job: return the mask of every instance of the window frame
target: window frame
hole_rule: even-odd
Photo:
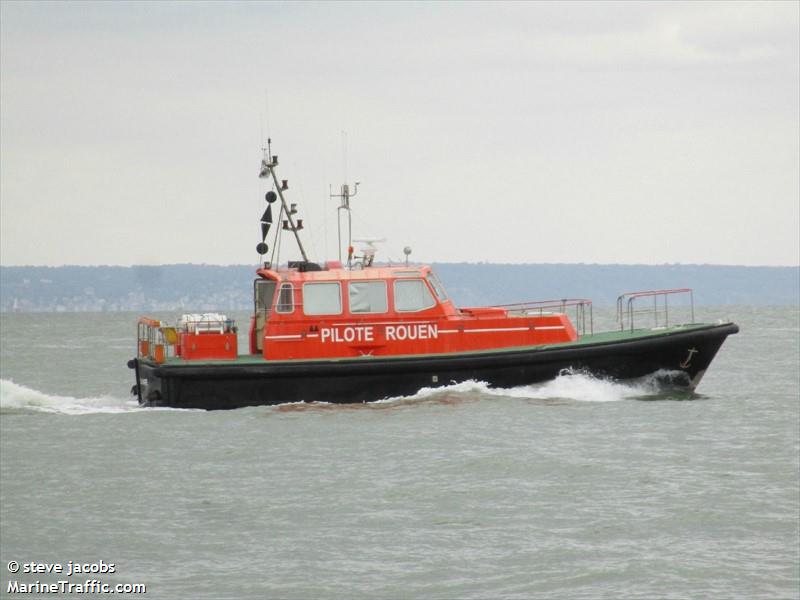
[[[303,299],[303,315],[313,317],[342,315],[344,312],[344,305],[342,293],[342,286],[340,281],[307,281],[302,283]],[[338,288],[339,308],[338,312],[307,313],[306,308],[307,304],[306,299],[306,286],[322,286],[324,285],[334,285]]]
[[[392,293],[393,291],[393,307],[396,313],[413,313],[426,311],[437,306],[438,302],[434,293],[432,293],[423,276],[415,278],[402,278],[393,280]],[[411,281],[415,281],[420,283],[425,290],[426,290],[431,301],[431,304],[417,309],[401,309],[397,307],[397,284],[400,283],[408,282]]]
[[[262,312],[269,313],[273,310],[275,295],[279,288],[278,282],[273,279],[264,278],[254,279],[254,294],[253,298],[254,304],[254,313]],[[266,294],[261,294],[260,289],[269,285],[270,283],[274,286],[271,296],[268,298]],[[259,298],[262,302],[262,305],[259,304]]]
[[[282,282],[277,288],[276,292],[277,294],[274,305],[275,312],[279,314],[290,314],[294,312],[296,304],[295,292],[295,288],[293,284],[289,282]],[[291,304],[282,304],[281,301],[282,296],[285,289],[289,289],[291,294]],[[286,306],[290,306],[290,310],[283,310],[280,308]]]
[[[425,277],[429,286],[433,291],[436,298],[438,298],[439,302],[445,302],[449,300],[449,297],[445,289],[437,275],[432,271],[428,271]]]
[[[348,292],[347,296],[348,304],[347,308],[350,314],[357,315],[374,315],[387,314],[390,308],[389,295],[389,289],[388,282],[384,279],[372,279],[368,280],[352,280],[348,281]],[[350,291],[352,285],[365,284],[373,284],[375,283],[379,283],[383,285],[383,289],[385,296],[385,309],[381,311],[353,311]]]

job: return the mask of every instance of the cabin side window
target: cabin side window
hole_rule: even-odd
[[[388,305],[387,286],[385,281],[371,281],[355,282],[351,281],[348,286],[349,290],[349,308],[351,313],[386,313],[388,310]]]
[[[410,279],[406,280],[394,280],[394,301],[396,310],[402,312],[412,312],[424,310],[435,306],[436,302],[431,294],[429,289],[421,279]]]
[[[276,311],[279,313],[291,313],[294,309],[294,291],[291,283],[283,283],[280,288],[278,298],[276,305]]]
[[[318,283],[303,283],[303,312],[307,315],[334,315],[342,313],[342,304],[340,283],[336,282],[322,282]]]
[[[429,272],[426,277],[427,281],[431,286],[439,300],[439,301],[443,302],[447,301],[448,298],[444,288],[438,278],[433,272]]]

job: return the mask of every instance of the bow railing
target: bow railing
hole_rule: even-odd
[[[688,295],[690,315],[690,322],[694,323],[693,289],[687,288],[675,289],[627,292],[619,296],[617,300],[617,321],[621,330],[629,329],[634,330],[636,320],[641,324],[643,317],[653,318],[652,327],[668,327],[670,323],[670,313],[669,298],[676,295]],[[652,297],[652,305],[643,306],[641,301]]]

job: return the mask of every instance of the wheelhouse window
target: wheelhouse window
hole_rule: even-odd
[[[426,278],[434,291],[440,302],[445,302],[448,298],[444,288],[438,278],[433,272],[429,272]]]
[[[365,281],[357,282],[351,281],[348,286],[349,290],[349,308],[351,313],[386,313],[388,310],[388,305],[387,286],[385,281]]]
[[[267,280],[262,279],[254,281],[254,296],[255,312],[268,312],[271,310],[276,286],[276,282],[272,280]]]
[[[294,309],[294,291],[291,283],[285,283],[280,286],[278,300],[276,306],[276,311],[279,313],[291,313]]]
[[[316,283],[303,283],[303,312],[307,315],[333,315],[342,313],[342,304],[340,284],[337,282],[320,282]]]
[[[406,280],[394,280],[394,301],[396,310],[402,312],[412,312],[424,310],[433,307],[436,303],[424,281],[420,279],[410,279]]]

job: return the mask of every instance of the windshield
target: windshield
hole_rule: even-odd
[[[429,272],[426,278],[436,294],[440,302],[445,302],[448,298],[444,288],[438,278],[433,272]]]

